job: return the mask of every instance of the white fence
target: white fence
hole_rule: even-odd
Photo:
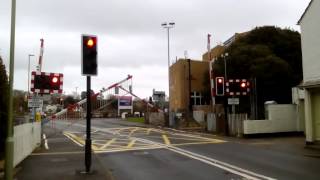
[[[18,164],[23,160],[29,155],[31,154],[33,150],[41,144],[41,123],[39,122],[35,122],[33,123],[28,123],[20,125],[14,127],[14,167]]]
[[[243,132],[243,123],[246,119],[247,121],[247,114],[228,114],[228,127],[229,135],[234,136],[242,136]]]
[[[193,111],[193,117],[197,122],[201,124],[205,122],[205,112],[201,110],[196,110],[198,111]]]

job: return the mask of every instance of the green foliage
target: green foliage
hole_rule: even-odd
[[[300,35],[298,32],[286,29],[282,29],[271,26],[267,26],[263,27],[259,27],[254,29],[244,36],[239,38],[230,46],[225,51],[230,55],[226,57],[228,79],[235,78],[257,79],[258,105],[263,106],[264,101],[270,100],[274,100],[280,103],[291,103],[291,88],[299,84],[302,79],[302,61]],[[215,62],[214,71],[216,76],[224,76],[224,59],[220,58]]]
[[[6,134],[6,127],[8,108],[8,103],[7,105],[8,99],[8,91],[9,93],[8,77],[6,71],[5,66],[1,57],[0,55],[0,95],[1,93],[0,100],[0,159],[2,158],[4,150],[4,145]]]
[[[26,98],[26,92],[24,91],[18,90],[14,90],[13,95],[13,106],[14,116],[21,116],[25,114],[25,113],[29,111],[28,110]]]
[[[126,118],[127,120],[127,121],[131,122],[140,123],[144,123],[145,121],[144,117],[130,117]]]

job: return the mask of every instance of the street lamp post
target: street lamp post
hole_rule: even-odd
[[[170,94],[170,37],[169,39],[170,35],[170,31],[169,30],[175,26],[175,23],[173,22],[166,23],[168,22],[164,23],[162,23],[161,26],[166,29],[167,29],[167,33],[168,49],[167,55],[168,59],[168,94],[169,100],[168,107],[169,121],[170,123],[170,97],[171,99]]]
[[[16,9],[16,0],[12,0],[11,11],[11,23],[10,44],[10,53],[9,74],[9,91],[8,110],[7,131],[7,136],[5,144],[5,165],[4,169],[5,180],[12,180],[13,178],[13,159],[14,161],[13,154],[14,147],[13,128],[13,91],[14,71],[14,62],[15,39]]]
[[[35,56],[33,54],[29,54],[28,57],[28,82],[27,83],[28,87],[27,92],[29,98],[30,92],[29,94],[30,91],[30,87],[29,89],[30,85],[29,87],[30,81],[30,57]]]
[[[226,58],[229,54],[227,53],[225,53],[220,56],[223,58],[224,58],[224,73],[225,75],[224,76],[226,82],[227,80],[227,71]]]
[[[226,135],[230,134],[229,133],[229,130],[228,125],[229,127],[228,118],[228,113],[227,109],[228,105],[226,94],[225,93],[224,100],[224,106],[225,116],[225,120],[226,128],[225,126]],[[223,58],[224,62],[224,77],[226,83],[227,81],[227,72],[226,57],[228,57],[229,54],[227,53],[225,53],[220,56]]]

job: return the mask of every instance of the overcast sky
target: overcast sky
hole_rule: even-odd
[[[38,60],[40,48],[40,38],[44,38],[44,48],[43,71],[64,73],[64,92],[71,93],[78,86],[78,92],[85,90],[85,77],[81,76],[80,51],[81,34],[93,34],[98,36],[99,75],[92,79],[92,86],[95,91],[108,86],[124,78],[129,74],[133,75],[133,91],[143,98],[151,95],[153,87],[157,90],[168,90],[167,75],[167,33],[161,26],[161,22],[172,21],[177,25],[170,30],[171,48],[171,61],[183,57],[186,50],[189,58],[201,60],[202,55],[206,50],[206,37],[208,33],[212,34],[213,46],[226,40],[236,32],[247,31],[257,26],[274,25],[281,27],[289,27],[298,31],[301,29],[296,24],[310,0],[17,0],[15,66],[14,89],[27,90],[27,75],[28,53],[37,55],[31,59],[31,67],[33,71]],[[8,71],[9,61],[10,19],[11,0],[0,0],[0,52]]]

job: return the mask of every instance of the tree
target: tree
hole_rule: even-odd
[[[238,39],[224,51],[230,55],[226,57],[228,79],[239,78],[251,79],[256,78],[257,82],[258,103],[258,107],[260,110],[259,117],[263,119],[264,112],[263,110],[265,101],[274,100],[279,103],[291,103],[291,88],[299,84],[302,80],[302,67],[301,50],[300,35],[298,32],[286,29],[282,29],[271,26],[267,26],[263,27],[257,27],[244,36]],[[214,64],[214,70],[215,76],[223,76],[224,72],[224,59],[220,57]]]
[[[28,110],[26,98],[26,92],[21,90],[14,90],[13,95],[13,107],[14,115],[16,116],[20,116],[26,114],[24,113],[28,111]]]
[[[68,95],[64,100],[64,108],[68,107],[68,105],[72,105],[76,103],[76,101],[72,95]]]
[[[6,71],[5,66],[1,57],[0,55],[0,95],[1,93],[0,100],[0,159],[2,159],[4,152],[4,147],[6,135],[7,116],[8,110],[8,103],[7,105],[8,99],[9,86],[8,83],[8,77]]]

